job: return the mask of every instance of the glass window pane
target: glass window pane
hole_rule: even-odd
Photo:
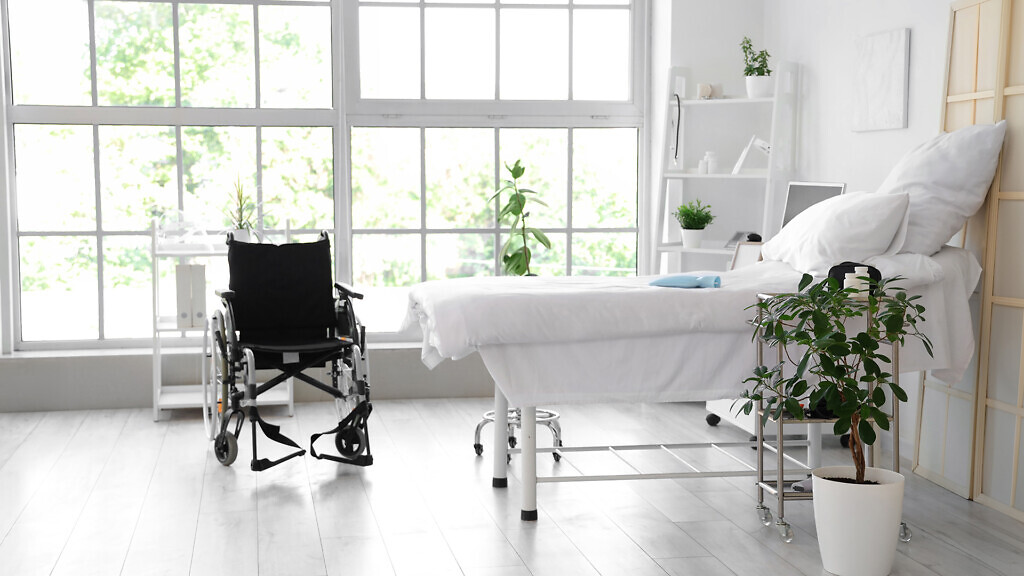
[[[427,280],[433,280],[464,277],[494,275],[495,261],[494,241],[496,237],[492,234],[432,234],[427,237]]]
[[[568,96],[568,37],[568,10],[506,9],[501,11],[500,57],[501,61],[500,95],[503,100],[565,100]]]
[[[420,99],[420,31],[419,18],[420,12],[418,8],[372,7],[361,7],[359,11],[359,34],[360,90],[362,98]]]
[[[80,340],[98,339],[98,318],[96,240],[90,237],[61,236],[57,237],[22,237],[19,242],[20,256],[22,340],[27,341]]]
[[[623,276],[631,276],[636,274],[636,233],[576,233],[573,237],[572,275]]]
[[[96,1],[95,6],[95,22],[98,100],[100,105],[128,106],[175,106],[172,8],[170,3]]]
[[[427,228],[477,228],[494,226],[494,202],[489,200],[496,188],[494,184],[494,130],[489,128],[425,129]]]
[[[573,100],[599,100],[624,101],[630,99],[630,12],[626,10],[575,10],[573,16]]]
[[[536,205],[530,208],[529,225],[539,227],[566,227],[567,209],[568,129],[501,129],[499,133],[501,161],[501,180],[507,179],[510,175],[504,165],[513,165],[519,159],[526,170],[520,182],[522,186],[537,192],[537,198],[544,202],[547,206]]]
[[[546,233],[551,243],[551,249],[545,248],[536,241],[531,240],[529,245],[531,252],[530,273],[542,276],[566,276],[566,259],[567,235],[563,233]],[[499,251],[504,244],[508,234],[502,233],[499,240]],[[500,274],[505,275],[503,267]]]
[[[408,304],[408,287],[421,281],[421,237],[417,234],[396,235],[368,234],[354,234],[352,250],[354,286],[366,296],[357,306],[359,317],[369,332],[396,332],[401,326]]]
[[[232,229],[230,216],[236,184],[240,183],[244,193],[254,195],[256,190],[256,129],[248,127],[229,127],[187,126],[182,128],[182,141],[184,188],[183,208],[185,221],[196,222],[200,227],[211,230],[221,230]]]
[[[58,105],[91,105],[91,97],[88,5],[85,0],[61,0],[46,2],[35,0],[9,0],[8,7],[13,96],[15,104]]]
[[[177,210],[178,202],[176,159],[176,144],[174,128],[168,127],[116,126],[100,126],[99,131],[102,216],[102,229],[107,230],[144,230],[150,227],[153,217],[173,213]]]
[[[18,227],[20,231],[78,231],[95,229],[96,219],[92,126],[31,125],[15,125],[15,146],[16,182],[18,198]]]
[[[432,99],[495,99],[495,9],[463,8],[427,8],[425,19],[426,97]]]
[[[573,228],[600,227],[635,227],[637,222],[637,131],[633,128],[617,128],[613,129],[575,129],[573,136]]]
[[[262,128],[262,199],[265,225],[274,228],[283,228],[287,219],[293,229],[329,229],[334,227],[333,129],[328,127]]]
[[[501,0],[501,3],[506,4],[524,4],[547,5],[563,5],[568,4],[568,0]],[[580,4],[579,0],[575,4]]]
[[[180,4],[179,9],[179,31],[181,86],[181,101],[183,106],[251,108],[255,106],[255,62],[253,34],[253,11],[251,7],[201,4]]]
[[[420,130],[416,128],[351,128],[352,209],[352,224],[354,229],[391,228],[418,228],[420,224]]]
[[[104,263],[103,275],[104,323],[104,338],[114,338],[148,337],[152,335],[151,240],[146,236],[114,237],[107,236],[103,240]],[[171,291],[163,293],[162,300],[174,301],[173,286]],[[173,260],[165,260],[166,268],[173,270]]]
[[[260,56],[260,84],[261,106],[276,108],[332,108],[331,12],[329,7],[305,6],[259,6]]]

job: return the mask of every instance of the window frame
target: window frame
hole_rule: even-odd
[[[546,232],[565,233],[569,244],[566,248],[566,273],[572,268],[571,240],[574,234],[610,232],[631,232],[637,235],[637,273],[646,273],[647,241],[644,234],[647,208],[647,94],[646,85],[649,45],[646,0],[630,0],[629,5],[592,5],[585,1],[567,0],[566,4],[549,5],[527,4],[497,0],[493,3],[479,4],[419,0],[414,2],[358,1],[345,2],[343,10],[345,70],[349,81],[345,83],[345,132],[350,143],[352,128],[416,128],[421,130],[420,166],[421,176],[425,168],[425,150],[422,144],[422,130],[432,128],[537,128],[568,129],[568,181],[571,191],[573,130],[580,128],[633,128],[637,130],[637,221],[633,227],[573,228],[570,197],[565,227],[540,227]],[[576,8],[626,10],[630,13],[629,99],[622,101],[572,100],[572,38],[569,34],[569,95],[567,100],[500,100],[500,10],[505,9],[537,9],[568,10],[571,30],[573,12]],[[447,8],[495,9],[495,98],[491,100],[426,99],[424,16],[426,8]],[[420,99],[395,99],[361,98],[358,7],[364,6],[418,8],[420,12]],[[422,214],[419,227],[373,231],[354,231],[351,218],[352,181],[345,181],[345,217],[338,222],[346,225],[344,233],[350,247],[354,234],[393,234],[420,236],[421,280],[427,267],[424,249],[429,235],[469,233],[495,233],[491,228],[428,229]],[[396,332],[371,332],[371,342],[398,343],[411,342],[409,335]],[[495,182],[503,178],[503,167],[498,164],[496,135],[495,150]],[[344,273],[349,279],[354,275],[350,257],[345,263]],[[347,172],[351,179],[351,156],[346,156]],[[495,253],[495,268],[501,269]]]

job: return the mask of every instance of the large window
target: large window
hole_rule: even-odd
[[[502,202],[488,200],[508,174],[505,167],[520,159],[527,169],[521,183],[536,191],[547,206],[533,205],[529,220],[552,240],[551,248],[536,247],[532,269],[542,275],[631,275],[636,273],[639,151],[641,119],[637,26],[643,15],[629,0],[498,2],[497,1],[353,2],[346,13],[349,68],[358,70],[347,87],[351,178],[352,273],[354,281],[369,294],[363,310],[365,323],[382,333],[398,329],[404,316],[408,286],[422,281],[502,273],[499,253],[508,227],[496,218]]]
[[[359,310],[374,338],[393,338],[405,312],[407,287],[421,281],[501,273],[499,253],[507,226],[496,219],[501,200],[489,200],[509,165],[520,159],[528,170],[523,179],[548,205],[533,208],[530,222],[551,237],[553,247],[536,251],[533,264],[540,275],[636,274],[639,159],[643,157],[642,106],[643,3],[626,0],[179,0],[0,0],[9,55],[4,70],[10,228],[0,244],[15,273],[0,291],[14,322],[4,324],[4,341],[20,349],[144,345],[152,330],[150,238],[153,221],[180,221],[215,238],[228,227],[232,196],[238,186],[258,203],[256,225],[261,236],[280,243],[287,229],[301,242],[326,229],[332,232],[338,275],[369,294]],[[163,297],[160,306],[174,307],[173,297]],[[161,278],[173,295],[173,278]]]
[[[98,341],[145,337],[152,333],[150,231],[153,221],[187,220],[197,232],[216,234],[227,227],[232,195],[238,185],[258,203],[260,234],[279,241],[286,225],[299,237],[335,227],[334,152],[339,115],[334,104],[332,14],[337,9],[328,2],[182,3],[120,0],[6,0],[6,18],[10,49],[7,137],[13,144],[16,242],[12,247],[20,286],[12,295],[16,320],[15,344],[22,348],[53,346],[58,341]]]

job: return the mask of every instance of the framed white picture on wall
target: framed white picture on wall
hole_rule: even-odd
[[[853,83],[852,90],[853,102],[852,131],[869,131],[907,128],[908,123],[909,62],[910,54],[910,28],[902,28],[859,37],[855,42],[855,69],[849,77]]]

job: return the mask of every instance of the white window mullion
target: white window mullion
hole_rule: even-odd
[[[574,155],[573,153],[575,129],[569,129],[567,139],[567,169],[566,204],[567,208],[566,219],[566,275],[572,275],[572,269],[573,213],[573,191],[574,187],[573,178],[573,171]]]
[[[500,195],[493,200],[494,216],[492,220],[494,228],[493,232],[494,240],[494,275],[501,275],[502,271],[502,263],[500,258],[501,244],[501,236],[502,222],[498,215],[500,211],[502,203],[502,196]],[[501,187],[502,165],[502,160],[500,156],[500,128],[495,128],[494,131],[494,183],[495,191]]]
[[[92,131],[94,170],[95,233],[96,241],[95,245],[97,270],[98,329],[98,340],[104,340],[104,268],[102,222],[102,190],[101,177],[100,154],[99,126],[93,125]]]
[[[420,193],[420,223],[419,227],[420,237],[420,263],[421,281],[426,281],[427,277],[427,210],[426,144],[426,128],[420,128]]]
[[[259,16],[258,4],[253,4],[253,35],[254,71],[255,99],[254,106],[258,109],[262,108],[261,103],[261,78],[260,55]]]

